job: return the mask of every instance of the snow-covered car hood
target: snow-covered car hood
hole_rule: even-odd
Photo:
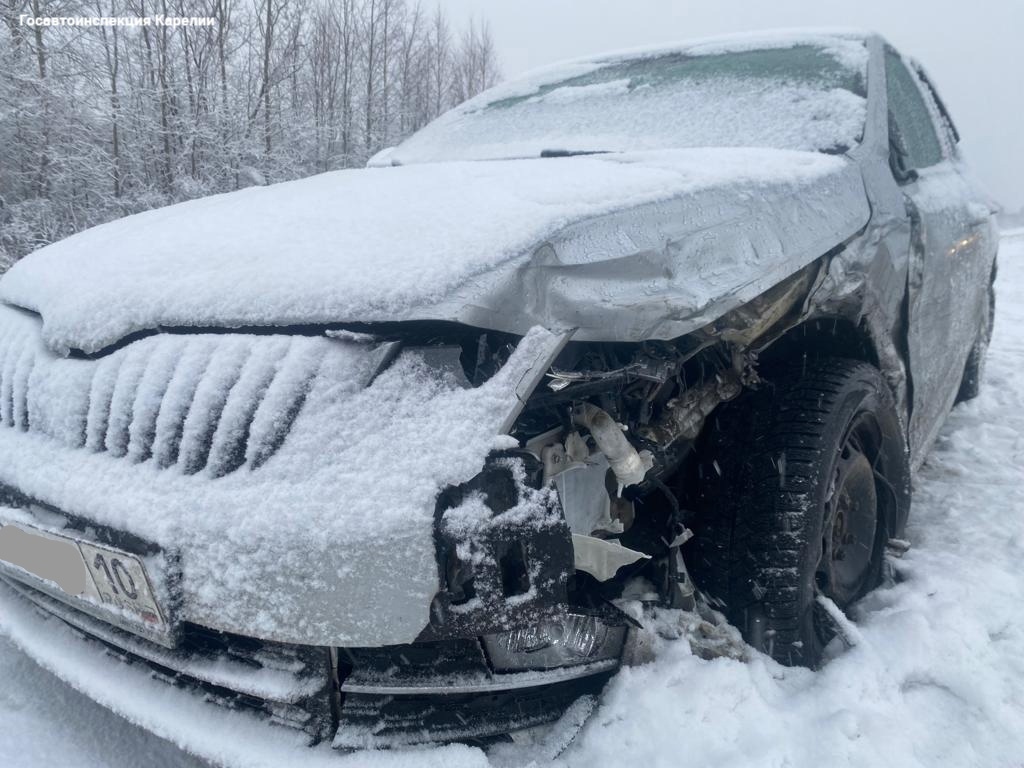
[[[101,351],[133,333],[167,327],[239,328],[428,319],[454,321],[522,334],[531,327],[578,328],[577,339],[631,340],[682,335],[763,291],[853,233],[867,221],[868,211],[858,166],[847,158],[815,153],[768,149],[692,149],[594,156],[507,161],[443,163],[332,172],[303,180],[249,189],[154,210],[96,227],[41,249],[13,267],[0,283],[0,300],[40,313],[45,343],[56,353]]]

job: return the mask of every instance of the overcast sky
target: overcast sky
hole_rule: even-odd
[[[455,24],[465,24],[472,16],[489,20],[506,78],[534,67],[563,59],[614,49],[738,31],[797,26],[853,26],[878,30],[898,48],[924,63],[963,135],[963,151],[991,192],[1010,210],[1024,207],[1024,6],[1022,0],[426,0],[442,4]]]

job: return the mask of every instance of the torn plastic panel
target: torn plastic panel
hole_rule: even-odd
[[[527,454],[502,456],[491,459],[484,471],[468,482],[445,490],[437,500],[435,531],[441,587],[430,607],[430,623],[418,639],[425,640],[497,632],[562,617],[567,607],[567,582],[572,570],[573,554],[569,531],[553,490],[541,486],[542,469],[534,458]]]
[[[610,580],[623,568],[651,558],[647,554],[626,548],[616,542],[573,533],[574,563],[576,569],[592,576],[601,582]]]

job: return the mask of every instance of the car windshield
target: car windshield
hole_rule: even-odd
[[[726,147],[741,146],[843,152],[860,141],[865,120],[867,49],[862,41],[835,39],[827,43],[726,51],[693,49],[567,65],[490,90],[435,120],[396,149],[393,158],[400,163],[501,158],[692,147]]]

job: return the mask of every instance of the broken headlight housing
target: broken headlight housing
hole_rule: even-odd
[[[619,659],[625,642],[627,627],[607,624],[596,616],[569,612],[563,618],[512,631],[483,636],[484,646],[492,665],[497,672],[507,672],[550,669]]]

